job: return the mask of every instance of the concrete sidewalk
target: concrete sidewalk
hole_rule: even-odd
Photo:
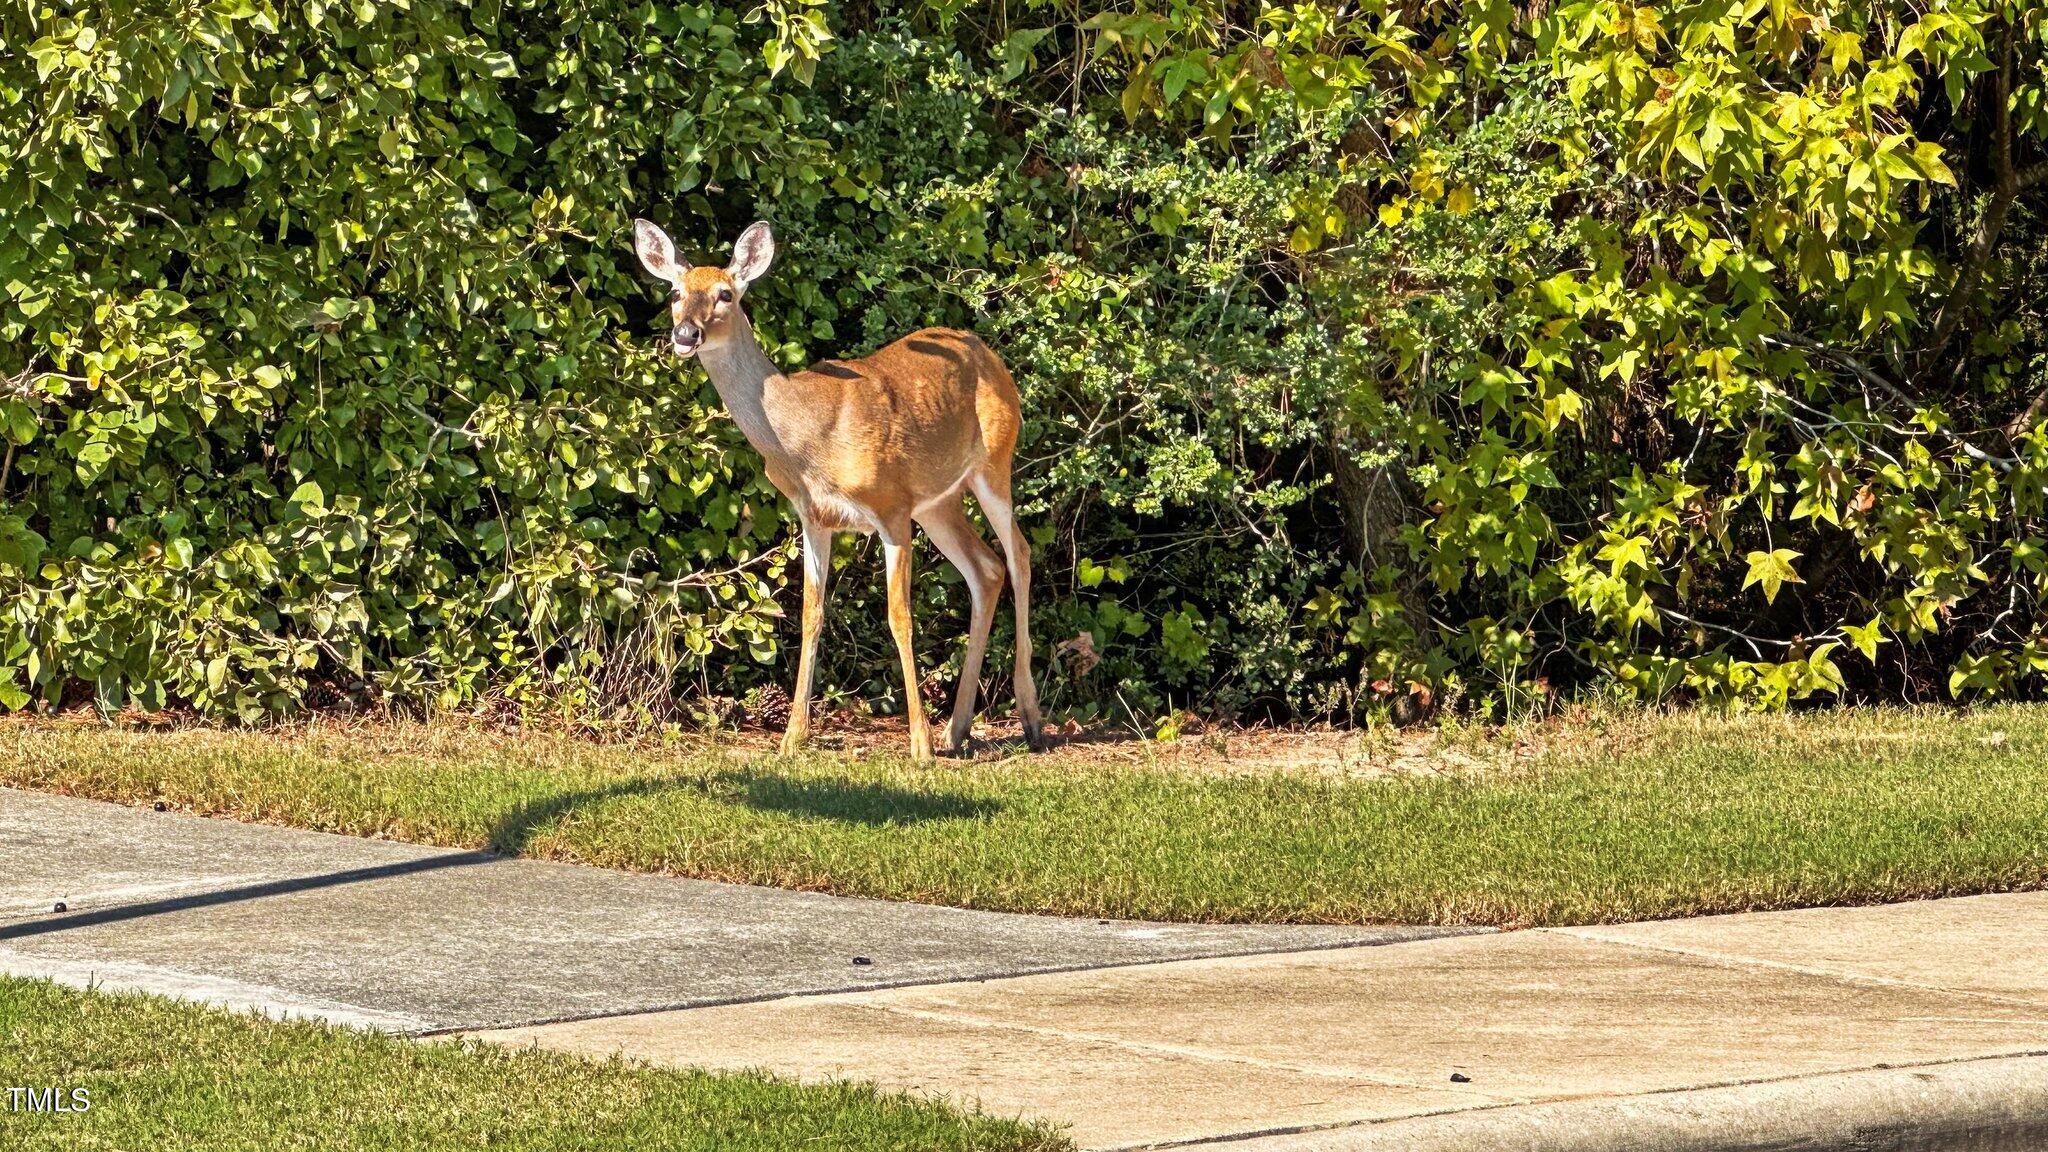
[[[852,1077],[1066,1123],[1082,1147],[1107,1148],[1228,1140],[1242,1152],[1474,1149],[1976,1149],[2048,1147],[2048,949],[2048,894],[2012,894],[1859,909],[1830,909],[1429,940],[1378,948],[1219,959],[818,997],[495,1032],[488,1039],[681,1064],[763,1069],[804,1078]]]
[[[1439,932],[1431,929],[1167,925],[995,914],[644,875],[147,811],[85,800],[0,789],[0,973],[158,992],[229,1006],[407,1032],[441,1031],[838,991],[1266,951],[1376,944]]]

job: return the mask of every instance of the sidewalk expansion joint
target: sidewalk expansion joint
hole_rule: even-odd
[[[1532,931],[1592,942],[1685,957],[1729,968],[1753,968],[1780,971],[1843,982],[1934,992],[2032,1009],[2044,1015],[2031,1022],[2048,1019],[2048,1002],[2036,999],[1847,970],[1819,967],[1719,951],[1659,943],[1603,933],[1595,928],[1539,928]]]
[[[1160,1041],[1140,1041],[1113,1034],[1070,1030],[902,1005],[849,1002],[847,1006],[930,1021],[997,1031],[1015,1032],[1080,1043],[1099,1045],[1142,1054],[1170,1056],[1206,1062],[1309,1075],[1327,1079],[1414,1091],[1439,1091],[1438,1087],[1372,1075],[1352,1068],[1336,1068],[1296,1062],[1279,1061]],[[1479,1092],[1467,1090],[1470,1095],[1494,1103],[1513,1103]]]
[[[954,976],[911,977],[901,980],[831,986],[792,992],[780,991],[757,995],[691,1000],[499,1022],[464,1023],[433,1027],[406,1034],[427,1037],[531,1028],[706,1009],[836,997],[856,997],[865,993],[953,985],[971,985],[1036,977],[1264,956],[1277,956],[1356,949],[1390,948],[1462,936],[1492,934],[1499,930],[1485,927],[1459,927],[1403,939],[1379,940],[1346,940],[1318,943],[1247,947],[1182,956],[1112,961],[1097,961],[1039,967],[965,978]]]

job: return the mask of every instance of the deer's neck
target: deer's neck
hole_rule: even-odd
[[[787,381],[763,350],[744,312],[735,311],[728,338],[703,348],[697,353],[723,403],[751,444],[766,457],[774,458],[786,455],[781,439],[766,413],[766,396],[770,389]]]

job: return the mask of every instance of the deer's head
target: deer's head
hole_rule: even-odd
[[[774,256],[774,240],[768,223],[758,221],[747,228],[736,241],[732,260],[728,268],[693,267],[677,255],[671,239],[661,228],[645,220],[634,220],[636,251],[645,269],[671,286],[669,304],[671,323],[671,350],[676,356],[689,357],[705,346],[716,346],[730,335],[747,287],[766,272]]]

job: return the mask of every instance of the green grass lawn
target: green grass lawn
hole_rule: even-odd
[[[674,1071],[470,1043],[419,1042],[309,1023],[283,1023],[132,994],[108,995],[0,976],[0,1085],[86,1090],[90,1109],[66,1114],[18,1112],[0,1095],[0,1149],[155,1152],[316,1149],[322,1152],[484,1149],[503,1150],[700,1149],[712,1152],[911,1149],[1052,1152],[1072,1145],[1050,1129],[978,1116],[856,1085],[805,1086],[753,1076]]]
[[[148,732],[40,722],[0,727],[0,783],[352,833],[698,876],[991,909],[1176,920],[1568,924],[2040,887],[2048,878],[2048,707],[2007,707],[1962,713],[1931,710],[1822,713],[1789,718],[1631,717],[1537,731],[1547,752],[1496,758],[1498,767],[1363,780],[1306,772],[1225,777],[1157,767],[1104,765],[1062,756],[922,768],[884,758],[743,759],[718,750],[678,752],[434,727],[343,730],[330,726],[267,734],[196,729]]]

